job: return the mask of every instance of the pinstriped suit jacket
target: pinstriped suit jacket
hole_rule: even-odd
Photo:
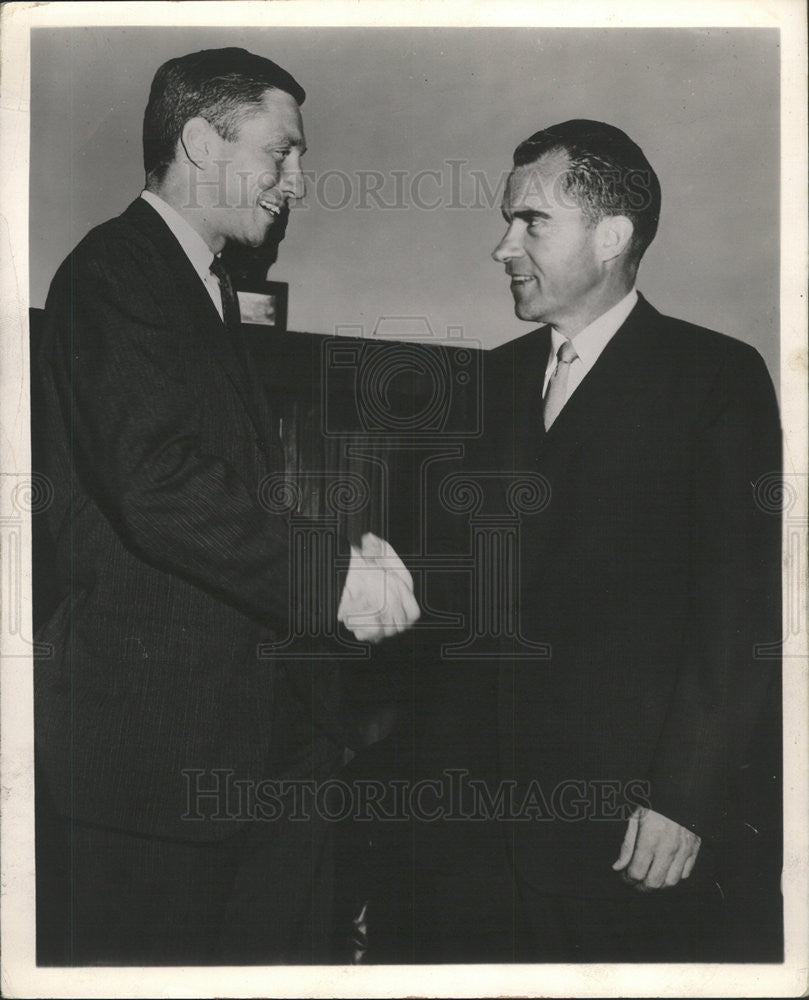
[[[61,812],[88,823],[182,838],[207,839],[228,835],[238,824],[186,819],[186,770],[232,770],[234,778],[271,778],[329,766],[341,742],[334,706],[335,676],[329,666],[310,672],[319,682],[292,693],[284,670],[257,654],[258,644],[286,634],[290,616],[288,528],[284,518],[268,513],[258,501],[261,479],[284,466],[271,405],[238,355],[204,287],[169,229],[149,205],[139,198],[120,216],[91,231],[57,271],[47,302],[41,348],[33,366],[42,410],[34,415],[44,471],[56,487],[49,526],[56,545],[62,600],[37,637],[53,649],[35,665],[37,761]],[[342,583],[336,577],[324,597],[323,614],[334,615]]]

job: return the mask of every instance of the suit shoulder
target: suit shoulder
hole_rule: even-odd
[[[173,291],[174,280],[172,262],[150,230],[149,225],[142,225],[142,216],[130,208],[122,215],[99,224],[87,233],[59,267],[51,283],[45,306],[45,314],[62,326],[65,314],[80,310],[84,316],[105,314],[108,326],[113,314],[156,327],[164,325],[166,318],[166,303],[178,301]]]
[[[768,409],[776,408],[773,382],[765,362],[758,350],[748,343],[726,334],[672,317],[660,316],[653,335],[657,340],[656,365],[666,372],[669,380],[688,387],[691,397],[702,398],[706,413],[730,400],[762,400]]]
[[[736,361],[742,363],[763,362],[760,353],[751,345],[733,336],[673,317],[658,314],[657,336],[659,343],[672,349],[679,349],[692,358],[706,362],[713,361],[718,366]]]
[[[106,264],[112,266],[121,258],[130,259],[140,257],[153,258],[155,251],[154,243],[144,231],[139,227],[125,213],[97,225],[84,236],[64,261],[62,266],[72,262],[88,262],[94,259],[101,259]]]
[[[169,269],[167,259],[159,244],[150,233],[148,226],[139,225],[137,213],[133,213],[131,205],[127,211],[94,227],[79,242],[58,268],[51,283],[46,311],[51,301],[63,302],[66,291],[79,285],[96,290],[103,286],[109,286],[122,298],[140,294],[140,289],[149,288],[154,294],[165,286]]]

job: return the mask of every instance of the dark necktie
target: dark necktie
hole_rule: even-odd
[[[234,334],[238,334],[240,330],[240,311],[237,297],[227,271],[220,259],[215,257],[210,266],[210,271],[217,279],[219,284],[222,304],[223,320],[227,328]]]
[[[210,267],[210,271],[217,279],[219,284],[222,304],[223,321],[229,334],[228,339],[241,377],[248,386],[251,382],[251,368],[247,356],[249,352],[242,335],[240,311],[237,297],[226,268],[219,258],[215,257]]]

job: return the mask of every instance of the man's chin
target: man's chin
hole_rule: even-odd
[[[266,219],[263,226],[256,235],[256,242],[249,244],[254,247],[271,246],[276,246],[284,239],[288,222],[289,215],[288,211],[282,211],[280,215]]]
[[[271,246],[276,246],[283,238],[284,234],[275,223],[270,223],[262,230],[254,231],[247,234],[239,242],[243,245],[255,249],[259,249]]]
[[[531,304],[515,299],[514,307],[515,315],[521,320],[528,322],[538,322],[542,319],[539,310],[535,307],[531,308]]]

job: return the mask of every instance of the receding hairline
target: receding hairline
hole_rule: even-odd
[[[518,170],[536,168],[545,161],[558,160],[560,164],[559,169],[556,173],[561,173],[572,165],[572,158],[568,150],[561,143],[560,145],[541,151],[537,154],[535,158],[519,163],[513,163],[509,176],[509,180]]]
[[[297,131],[296,135],[291,134],[287,123],[279,124],[279,139],[281,138],[291,146],[305,151],[307,147],[304,136],[301,110],[301,106],[293,95],[279,87],[269,86],[263,92],[258,102],[246,101],[232,112],[233,119],[237,132],[241,131],[242,126],[251,119],[257,117],[262,111],[273,112],[273,108],[267,106],[267,99],[272,98],[277,94],[289,98],[293,105],[288,110],[294,113],[296,118],[295,127]]]
[[[551,168],[548,172],[550,177],[555,178],[564,174],[570,167],[572,162],[569,153],[562,146],[540,152],[535,160],[513,165],[506,180],[501,201],[501,212],[509,192],[513,190],[513,179],[518,171],[536,171],[546,161],[558,160],[558,169],[553,169],[557,164],[551,164]]]

